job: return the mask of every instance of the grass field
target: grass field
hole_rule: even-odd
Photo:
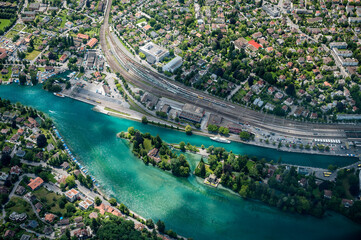
[[[149,152],[152,148],[151,140],[149,139],[144,139],[143,146],[146,151]]]
[[[146,20],[145,18],[143,18],[139,19],[136,23],[137,24],[147,21]]]
[[[20,31],[26,26],[23,24],[18,24],[16,25],[15,25],[13,29],[19,31]]]
[[[241,89],[234,95],[233,95],[232,99],[235,101],[240,102],[245,95],[246,95],[246,91],[242,89]]]
[[[246,167],[247,167],[249,171],[254,167],[255,163],[254,162],[249,160],[246,165]]]
[[[9,26],[10,24],[10,20],[8,19],[0,19],[0,30],[4,31],[5,27]]]
[[[31,206],[28,202],[21,198],[17,197],[12,197],[6,208],[7,213],[10,214],[13,212],[21,213],[25,212],[28,216],[28,219],[32,219],[37,220],[37,218],[31,207]],[[10,206],[12,206],[11,207],[7,207]],[[15,205],[13,206],[10,205]]]
[[[34,50],[30,53],[27,53],[25,58],[28,60],[32,60],[40,54],[40,51]]]
[[[0,74],[2,82],[3,81],[8,81],[10,78],[12,74],[12,68],[10,67],[8,67],[8,74],[2,75],[4,74]]]
[[[12,30],[8,32],[5,37],[11,40],[12,40],[14,36],[18,35],[18,32],[17,32],[13,30]]]
[[[55,213],[59,212],[63,214],[67,211],[66,210],[65,208],[63,209],[60,208],[58,202],[61,197],[61,196],[53,192],[50,192],[43,187],[39,189],[35,191],[34,190],[34,194],[42,203],[48,205],[46,206],[50,206],[50,212]]]
[[[64,28],[65,24],[67,21],[67,12],[68,12],[67,10],[63,10],[58,16],[59,17],[63,20],[62,21],[60,25],[61,28]]]

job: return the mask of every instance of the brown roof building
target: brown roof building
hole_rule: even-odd
[[[95,38],[94,38],[90,39],[90,40],[86,45],[90,47],[91,48],[93,48],[97,43],[99,41]]]
[[[33,191],[37,189],[42,186],[42,184],[45,182],[39,177],[38,177],[34,179],[31,179],[29,184],[28,185]]]
[[[85,34],[78,33],[77,36],[77,38],[81,39],[85,39],[88,40],[89,38],[89,36]]]
[[[0,48],[0,59],[3,59],[7,57],[7,53],[6,49],[2,48]]]
[[[45,214],[45,221],[50,222],[48,223],[52,223],[54,221],[55,217],[55,215],[50,213],[49,214]]]

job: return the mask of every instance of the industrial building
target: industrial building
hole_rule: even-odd
[[[202,108],[188,103],[183,106],[181,114],[179,115],[179,119],[180,118],[196,123],[201,123],[203,117],[205,113],[205,110]]]

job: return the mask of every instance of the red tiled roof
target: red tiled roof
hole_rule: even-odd
[[[89,38],[89,36],[85,34],[78,33],[77,36],[77,38],[81,39],[85,39],[88,40]]]
[[[94,38],[90,39],[90,40],[86,45],[92,48],[97,44],[98,40],[95,38]]]
[[[38,177],[34,179],[31,179],[29,184],[27,185],[33,190],[35,190],[36,189],[44,183],[44,181],[39,177]]]
[[[253,46],[257,49],[262,48],[262,45],[259,44],[253,40],[252,40],[247,43]]]

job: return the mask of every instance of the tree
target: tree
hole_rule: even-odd
[[[241,190],[239,192],[240,195],[245,198],[247,197],[248,187],[248,185],[242,185]]]
[[[122,202],[119,206],[119,210],[123,213],[127,215],[129,215],[129,210]]]
[[[62,209],[64,209],[67,202],[66,198],[67,197],[63,196],[58,200],[59,207]]]
[[[35,85],[38,83],[37,75],[35,71],[31,71],[30,73],[31,79],[32,84]]]
[[[117,202],[115,198],[111,198],[110,197],[109,202],[111,205],[112,206],[116,206],[117,204]]]
[[[65,206],[66,209],[68,213],[72,213],[76,211],[76,209],[74,205],[75,204],[73,204],[69,202],[70,203],[66,203]]]
[[[288,95],[294,96],[295,94],[295,88],[294,84],[290,84],[286,87],[288,88],[285,90]]]
[[[69,190],[70,189],[76,186],[75,179],[73,175],[69,176],[68,176],[65,181],[67,186],[68,186]]]
[[[251,87],[253,84],[254,80],[252,76],[249,76],[248,81],[247,79],[249,87]]]
[[[187,135],[192,135],[192,129],[190,125],[188,125],[185,127],[185,131]]]
[[[132,221],[128,220],[124,220],[124,219],[113,216],[110,217],[110,218],[101,222],[100,221],[98,232],[97,230],[95,239],[107,240],[122,239],[141,239],[148,240],[152,239],[151,237],[146,234],[143,235],[141,231],[138,231],[134,229],[134,224]]]
[[[40,134],[37,138],[37,146],[40,148],[44,148],[47,144],[47,140],[44,134]]]
[[[199,176],[203,178],[206,176],[206,170],[205,165],[203,161],[203,158],[202,158],[199,164]]]
[[[26,81],[27,81],[26,76],[25,74],[20,74],[19,79],[20,85],[25,85]]]
[[[94,200],[95,200],[96,207],[97,206],[98,206],[103,202],[101,200],[97,195]]]
[[[184,152],[185,152],[185,144],[182,140],[182,142],[180,142],[179,147],[180,145],[180,150]]]
[[[129,127],[128,129],[128,133],[133,136],[135,134],[135,130],[134,127]]]
[[[165,225],[163,221],[159,220],[158,220],[157,224],[158,230],[159,232],[164,233],[165,229]]]
[[[146,222],[146,226],[150,228],[151,229],[155,228],[154,227],[154,224],[152,219],[147,219]]]
[[[139,51],[139,56],[141,59],[145,59],[146,57],[144,53],[140,52]]]
[[[150,27],[151,25],[152,27],[156,24],[156,20],[152,18],[152,19],[149,20]]]
[[[8,166],[10,164],[11,160],[11,156],[8,154],[2,154],[1,159],[1,165],[6,166]]]
[[[213,124],[209,124],[207,128],[208,131],[211,132],[218,132],[218,128],[217,125]]]
[[[142,118],[142,122],[143,124],[147,124],[148,122],[148,120],[146,116],[143,116]]]
[[[245,141],[249,141],[251,137],[251,134],[249,132],[243,131],[241,132],[240,133],[240,138]]]

